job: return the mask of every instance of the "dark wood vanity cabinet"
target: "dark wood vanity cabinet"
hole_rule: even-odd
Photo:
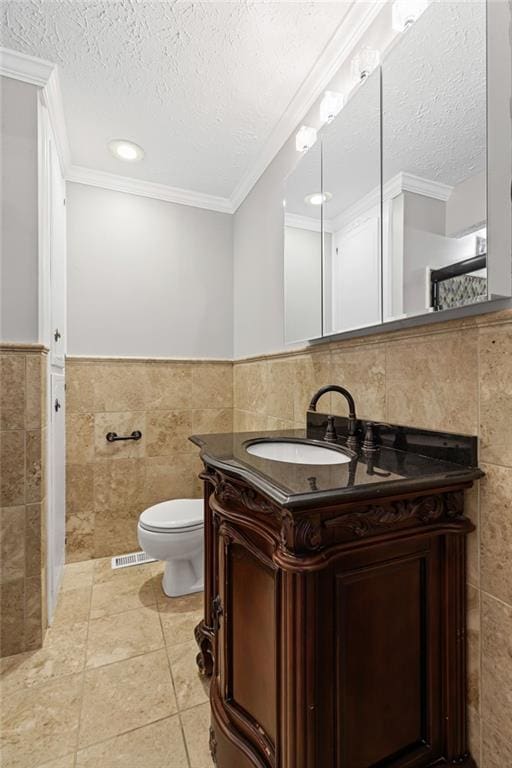
[[[465,716],[465,536],[474,527],[463,515],[463,492],[468,483],[377,500],[358,501],[298,511],[280,508],[243,481],[207,466],[205,473],[206,581],[205,619],[196,630],[203,673],[212,675],[210,748],[218,768],[406,768],[449,765],[476,766],[467,749]]]

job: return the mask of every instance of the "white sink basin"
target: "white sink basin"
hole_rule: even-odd
[[[319,445],[315,444],[280,440],[264,441],[251,444],[246,449],[249,454],[262,458],[274,461],[310,465],[331,465],[342,464],[350,462],[350,457],[333,447]]]

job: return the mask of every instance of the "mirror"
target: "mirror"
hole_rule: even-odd
[[[356,87],[338,116],[323,131],[323,192],[325,200],[323,205],[324,301],[324,335],[382,323],[381,300],[382,282],[381,259],[381,176],[380,71],[377,69]]]
[[[408,30],[402,33],[382,64],[383,248],[383,315],[385,321],[463,306],[487,300],[486,115],[486,2],[432,2]]]
[[[322,239],[321,226],[322,222],[321,167],[321,144],[318,140],[315,145],[302,157],[294,170],[285,181],[284,206],[284,288],[285,340],[288,343],[307,340],[322,336]]]

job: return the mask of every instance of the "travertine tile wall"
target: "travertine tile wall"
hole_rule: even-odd
[[[0,350],[0,657],[40,647],[46,626],[46,579],[45,556],[46,521],[45,497],[46,387],[47,352],[39,346],[1,345]]]
[[[471,750],[480,768],[503,768],[512,764],[512,311],[328,344],[298,354],[272,356],[234,363],[234,423],[236,431],[304,426],[306,408],[313,391],[325,383],[344,384],[354,394],[359,416],[392,422],[480,435],[480,463],[487,476],[468,494],[467,511],[478,527],[468,541],[468,587],[469,717]],[[345,413],[345,401],[335,396],[319,403],[319,410]]]
[[[66,376],[67,380],[67,561],[74,561],[119,554],[137,549],[136,523],[141,511],[152,504],[172,498],[201,496],[202,490],[197,476],[201,468],[197,448],[187,440],[192,433],[231,431],[233,416],[232,383],[232,364],[228,362],[184,361],[113,358],[71,358],[67,360]],[[139,442],[107,443],[106,434],[111,431],[120,435],[129,434],[134,430],[140,430],[143,436]]]

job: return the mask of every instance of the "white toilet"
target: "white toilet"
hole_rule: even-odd
[[[203,555],[204,545],[203,540],[204,516],[202,499],[177,499],[161,502],[143,511],[138,520],[138,540],[141,547],[149,556],[166,562],[162,583],[165,594],[172,597],[203,591]]]

